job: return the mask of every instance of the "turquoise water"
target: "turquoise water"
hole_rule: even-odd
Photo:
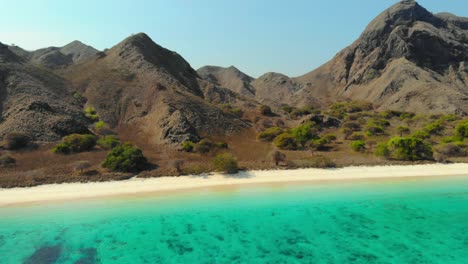
[[[107,199],[103,200],[60,203],[0,209],[0,263],[72,263],[79,264],[104,263],[331,263],[468,263],[468,176],[432,179],[364,181],[307,185],[277,185],[265,187],[240,187],[220,192],[206,190],[189,193],[151,197]]]

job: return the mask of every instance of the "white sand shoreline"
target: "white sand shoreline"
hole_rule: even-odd
[[[438,164],[391,166],[362,166],[333,169],[311,169],[279,170],[247,171],[232,175],[213,174],[200,176],[163,177],[142,179],[134,178],[129,180],[89,183],[75,183],[53,184],[24,188],[0,189],[0,207],[22,204],[67,200],[127,195],[136,195],[148,193],[160,193],[170,191],[179,191],[199,188],[224,187],[253,184],[284,183],[368,179],[427,177],[468,175],[468,163],[457,163],[455,164]]]

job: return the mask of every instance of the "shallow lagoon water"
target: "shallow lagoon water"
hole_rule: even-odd
[[[74,263],[78,264],[101,263],[342,263],[467,263],[468,249],[468,177],[444,177],[395,180],[359,180],[353,181],[303,184],[280,184],[257,186],[240,186],[222,190],[207,189],[154,196],[112,198],[0,208],[0,263]]]

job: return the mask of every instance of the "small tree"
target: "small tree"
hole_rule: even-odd
[[[386,145],[386,156],[391,159],[400,160],[411,160],[411,161],[433,159],[433,153],[431,145],[419,138],[413,137],[393,137]]]
[[[91,167],[91,163],[88,161],[87,161],[81,160],[83,161],[78,161],[74,163],[73,168],[76,172],[77,171],[81,174],[82,174],[84,170],[89,169]]]
[[[148,164],[147,159],[143,155],[142,151],[138,148],[134,147],[129,143],[125,143],[112,149],[106,158],[101,167],[107,168],[113,171],[128,172],[138,172],[144,170]]]
[[[286,155],[283,153],[277,150],[275,150],[269,153],[269,155],[270,159],[274,162],[276,166],[278,166],[280,162],[285,162],[286,160]]]
[[[294,136],[288,133],[282,133],[284,134],[280,134],[278,137],[277,136],[273,142],[275,146],[281,149],[288,150],[296,150],[297,148],[297,143]]]
[[[362,140],[356,140],[351,143],[351,147],[354,151],[359,152],[361,152],[365,150],[365,142]]]
[[[80,135],[82,134],[74,134],[64,137],[60,143],[54,147],[52,151],[55,153],[64,154],[78,153],[82,152],[89,151],[94,148],[97,142],[95,136],[90,134]]]
[[[235,157],[228,153],[224,153],[222,154],[218,154],[212,161],[214,166],[216,170],[227,173],[235,173],[239,170],[237,161]]]
[[[180,174],[183,172],[184,160],[173,160],[172,162],[172,166],[176,169],[177,173]]]

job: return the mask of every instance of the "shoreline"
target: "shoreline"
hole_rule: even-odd
[[[61,201],[121,196],[134,196],[183,191],[206,188],[224,188],[232,186],[284,183],[308,183],[330,181],[339,181],[371,179],[399,179],[403,178],[453,176],[468,176],[468,163],[449,164],[403,165],[385,166],[360,166],[330,169],[320,169],[270,170],[242,171],[236,174],[226,175],[216,173],[212,174],[172,177],[144,178],[134,178],[127,180],[103,182],[75,183],[51,184],[32,187],[4,189],[0,188],[0,208],[18,205],[41,203],[56,201]]]

